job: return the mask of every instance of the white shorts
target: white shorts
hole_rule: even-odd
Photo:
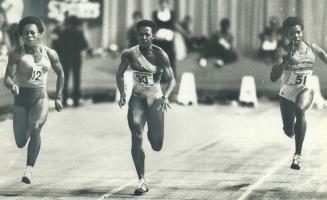
[[[285,85],[283,85],[280,90],[279,95],[280,96],[285,98],[295,103],[297,98],[298,94],[305,89],[307,88],[305,87],[300,87]]]

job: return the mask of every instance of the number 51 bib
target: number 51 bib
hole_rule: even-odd
[[[288,85],[292,85],[297,87],[301,87],[306,86],[312,74],[312,73],[311,69],[310,71],[293,72],[293,71],[291,72],[290,77],[288,83]]]

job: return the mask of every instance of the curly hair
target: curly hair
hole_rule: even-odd
[[[151,27],[153,35],[155,32],[156,34],[157,28],[157,26],[153,21],[149,20],[142,20],[138,22],[137,21],[136,27],[137,31],[142,27]]]
[[[303,20],[297,17],[287,17],[283,22],[283,23],[282,27],[284,31],[287,31],[290,27],[298,25],[302,28],[300,29],[303,30],[304,28]]]
[[[28,16],[26,17],[25,17],[19,21],[18,27],[18,31],[20,35],[22,35],[23,29],[24,26],[28,24],[35,24],[37,26],[39,33],[43,33],[44,29],[44,27],[40,19],[36,17],[32,16]]]

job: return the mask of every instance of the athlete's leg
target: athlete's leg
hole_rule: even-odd
[[[295,103],[298,109],[302,110],[303,111],[307,110],[310,106],[313,100],[314,95],[314,91],[310,89],[305,89],[301,91],[297,96],[296,102]]]
[[[28,147],[27,160],[27,166],[29,166],[33,167],[38,156],[41,144],[41,140],[40,135],[41,129],[45,122],[47,118],[48,112],[48,98],[41,98],[43,99],[39,99],[37,103],[30,109],[29,116],[29,123],[30,139]]]
[[[23,107],[19,106],[14,106],[13,109],[13,127],[15,139],[16,144],[18,148],[23,148],[26,144],[28,140],[29,136],[28,127],[28,114],[27,110]]]
[[[146,122],[145,111],[145,106],[141,99],[140,98],[133,95],[132,95],[129,102],[128,117],[128,121],[129,127],[131,131],[132,137],[132,146],[131,150],[132,156],[134,163],[138,176],[139,180],[140,179],[144,178],[144,162],[145,156],[144,151],[142,146],[142,142],[143,136],[142,137],[144,127]]]
[[[313,96],[314,94],[312,90],[306,89],[305,89],[298,94],[296,101],[296,114],[295,133],[295,145],[296,147],[295,154],[300,155],[301,155],[303,143],[305,137],[306,129],[306,125],[307,127],[305,116],[305,112],[309,107],[311,104],[313,100]]]
[[[280,97],[280,107],[283,124],[283,129],[285,134],[289,137],[293,137],[294,133],[295,112],[295,108],[294,103],[282,97]]]
[[[147,117],[148,131],[147,135],[153,150],[158,151],[160,151],[162,149],[164,134],[164,112],[157,110],[159,101],[157,100],[155,100],[152,104],[147,110],[146,115]]]

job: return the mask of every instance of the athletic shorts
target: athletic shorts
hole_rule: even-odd
[[[157,110],[159,102],[158,98],[149,102],[148,98],[137,96],[133,94],[130,99],[129,104],[128,115],[128,119],[129,127],[133,133],[134,127],[139,119],[134,119],[134,115],[139,112],[144,112],[148,126],[148,132],[151,134],[159,135],[163,135],[164,133],[164,112],[160,110]]]
[[[293,86],[283,85],[281,89],[280,88],[279,96],[283,97],[288,100],[289,100],[294,103],[296,102],[297,97],[299,93],[305,89],[307,88],[305,87],[297,87]]]
[[[16,106],[23,107],[28,110],[32,108],[40,99],[47,98],[46,88],[33,88],[19,87],[19,95],[15,95],[14,100],[14,106]]]

